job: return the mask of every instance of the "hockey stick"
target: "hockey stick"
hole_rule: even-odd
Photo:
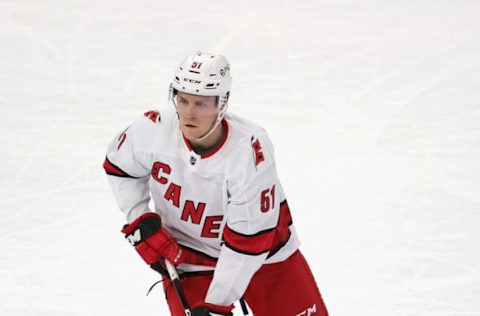
[[[176,289],[178,295],[180,299],[185,312],[185,316],[190,316],[192,315],[190,309],[187,299],[180,282],[178,273],[174,265],[170,263],[167,259],[164,259],[164,262],[171,280],[173,283]],[[244,315],[249,315],[245,302],[243,298],[241,298],[240,301],[241,307]]]
[[[241,306],[242,310],[242,311],[244,315],[249,315],[249,313],[244,299],[243,297],[239,299],[240,303]]]
[[[174,285],[183,307],[186,316],[192,316],[189,305],[184,292],[181,284],[179,278],[177,271],[174,265],[170,263],[167,259],[164,259],[164,262],[170,277],[170,278]]]

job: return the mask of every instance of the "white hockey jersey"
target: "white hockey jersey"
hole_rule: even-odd
[[[180,129],[176,112],[172,110],[148,111],[113,140],[108,149],[104,166],[110,183],[120,208],[130,223],[144,213],[152,211],[160,214],[163,226],[167,228],[186,252],[196,259],[180,265],[179,269],[186,271],[214,270],[214,275],[205,302],[221,305],[230,305],[242,296],[255,272],[264,264],[279,262],[289,257],[299,245],[283,190],[277,176],[272,145],[265,131],[252,123],[232,114],[227,114],[222,122],[225,131],[223,139],[210,153],[203,155],[196,154]],[[152,198],[153,206],[148,205]]]

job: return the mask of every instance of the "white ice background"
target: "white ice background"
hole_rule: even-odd
[[[160,286],[146,298],[146,290],[159,278],[141,260],[119,232],[125,220],[116,205],[101,167],[107,145],[113,136],[145,111],[167,105],[167,89],[173,70],[185,55],[197,48],[222,53],[230,59],[234,81],[229,110],[257,122],[268,131],[276,147],[278,169],[303,244],[301,248],[310,263],[331,316],[465,316],[480,315],[480,1],[472,0],[246,0],[242,1],[86,0],[0,0],[0,316],[46,315],[51,316],[127,316],[168,315]]]

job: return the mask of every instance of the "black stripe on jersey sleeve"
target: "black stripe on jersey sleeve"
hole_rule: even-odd
[[[247,235],[237,232],[233,230],[227,225],[223,232],[223,238],[226,246],[235,251],[241,253],[249,255],[259,255],[266,252],[270,251],[275,232],[275,228],[267,229],[256,233],[251,235]]]
[[[108,175],[119,177],[133,178],[137,178],[130,175],[114,164],[106,157],[104,163],[103,162],[103,167],[105,171]]]
[[[244,250],[236,248],[226,242],[225,241],[225,246],[238,253],[239,253],[251,256],[257,256],[269,251],[268,249],[264,251],[260,252],[251,252]]]

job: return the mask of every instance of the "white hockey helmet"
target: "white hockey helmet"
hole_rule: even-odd
[[[174,73],[174,77],[170,86],[170,99],[175,103],[175,97],[178,92],[183,92],[196,95],[207,96],[217,96],[217,102],[222,118],[226,109],[231,87],[232,79],[230,75],[230,64],[224,56],[200,51],[196,51],[185,58],[181,63]]]

